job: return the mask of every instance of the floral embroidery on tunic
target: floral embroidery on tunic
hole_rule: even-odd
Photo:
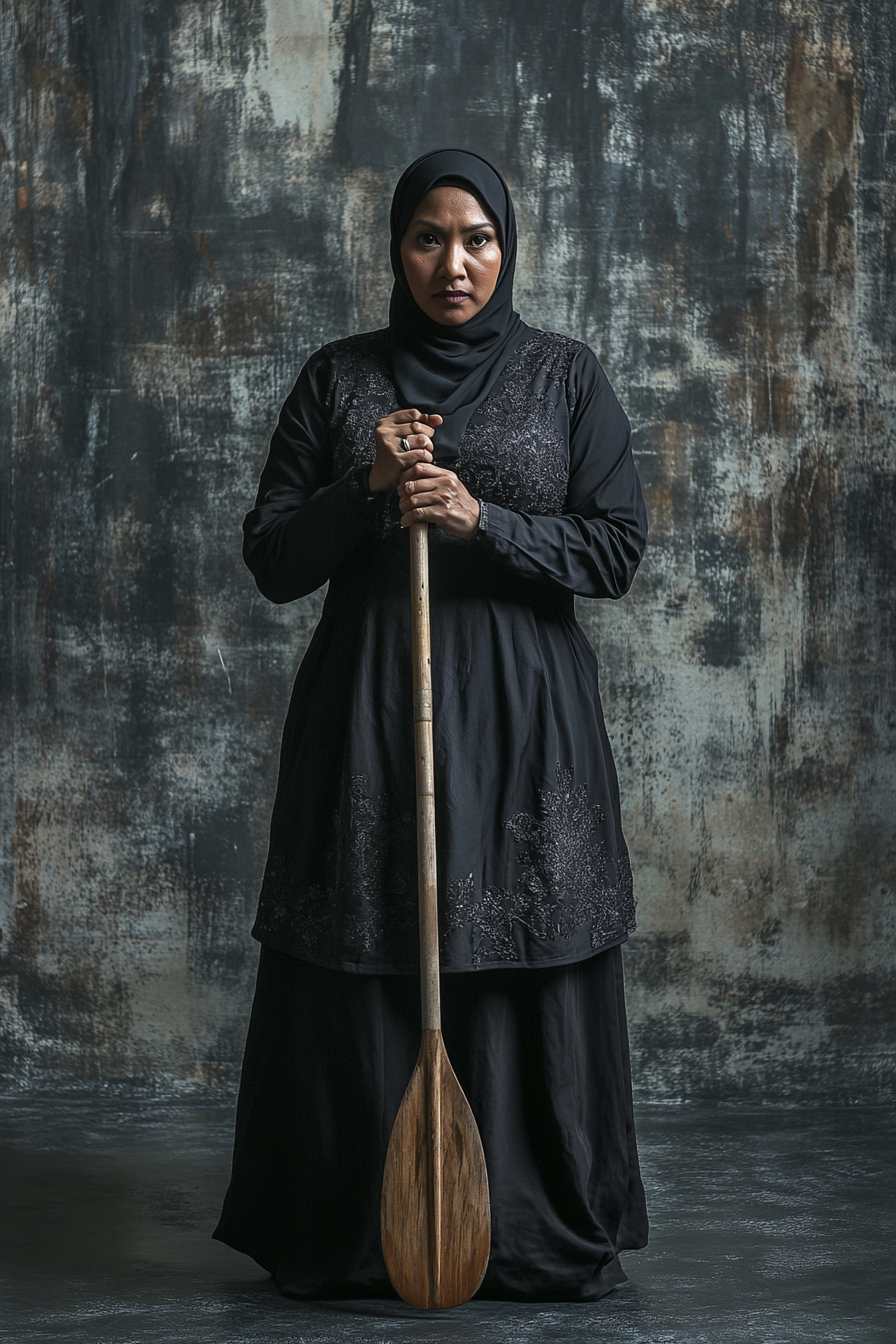
[[[573,772],[557,765],[557,792],[540,791],[540,817],[520,813],[503,823],[520,845],[517,858],[523,870],[512,888],[486,887],[477,902],[472,875],[450,883],[447,893],[447,930],[473,927],[473,964],[493,956],[506,961],[519,960],[512,929],[517,923],[544,940],[569,939],[584,926],[590,925],[590,944],[595,951],[615,937],[621,937],[636,926],[632,876],[627,853],[623,850],[616,860],[616,881],[608,880],[608,858],[604,841],[595,846],[592,836],[604,819],[601,807],[589,805],[587,784],[573,789]]]
[[[472,964],[494,959],[509,962],[520,959],[512,932],[517,924],[541,940],[569,939],[587,927],[593,952],[635,928],[632,874],[625,850],[616,859],[616,881],[609,881],[606,847],[591,838],[604,818],[601,807],[589,803],[586,784],[573,788],[573,772],[557,765],[557,791],[540,791],[539,817],[522,812],[503,822],[519,845],[518,858],[522,871],[512,888],[487,887],[477,901],[472,875],[449,884],[446,895],[446,930],[473,929]],[[328,955],[336,944],[352,952],[370,953],[381,938],[391,938],[413,955],[417,923],[415,871],[409,860],[414,848],[414,817],[394,814],[387,793],[370,796],[365,775],[350,778],[346,805],[334,812],[326,868],[334,877],[330,886],[303,884],[282,855],[273,859],[266,873],[256,930],[260,935],[275,934],[290,926],[303,950],[312,955]]]
[[[417,922],[416,888],[413,858],[415,846],[414,816],[394,813],[387,793],[370,797],[365,775],[351,776],[345,805],[334,811],[325,867],[333,880],[327,886],[303,883],[282,856],[274,857],[265,875],[257,925],[258,933],[274,933],[287,926],[294,929],[305,951],[321,953],[339,944],[353,951],[370,952],[378,938],[391,935],[400,940],[415,933]]]

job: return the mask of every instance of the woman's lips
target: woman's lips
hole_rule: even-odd
[[[434,297],[451,305],[458,305],[465,301],[469,296],[466,292],[447,290],[437,293]]]

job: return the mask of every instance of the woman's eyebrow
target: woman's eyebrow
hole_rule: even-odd
[[[480,231],[487,228],[492,230],[496,227],[489,221],[482,221],[471,225],[464,226],[461,231],[463,232]],[[444,232],[443,227],[431,221],[423,219],[418,219],[412,223],[409,227],[413,227],[424,226],[431,229],[436,232]]]

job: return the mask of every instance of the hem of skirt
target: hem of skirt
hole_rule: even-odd
[[[279,1292],[290,1299],[306,1301],[324,1301],[373,1299],[402,1300],[388,1278],[376,1278],[360,1280],[332,1280],[315,1286],[297,1284],[292,1274],[276,1267],[276,1256],[249,1247],[241,1238],[228,1235],[220,1222],[212,1234],[212,1238],[247,1256],[272,1276]],[[628,1278],[616,1253],[609,1262],[598,1268],[585,1283],[575,1286],[569,1285],[553,1290],[546,1285],[531,1291],[499,1283],[493,1284],[485,1283],[474,1296],[473,1301],[495,1301],[588,1303],[597,1301],[627,1282]]]
[[[273,1277],[279,1291],[282,1295],[293,1300],[304,1301],[327,1301],[381,1299],[400,1301],[400,1296],[388,1279],[382,1280],[349,1281],[337,1282],[314,1289],[306,1289],[291,1285],[287,1276],[274,1273]]]
[[[221,1218],[211,1235],[211,1238],[252,1259],[263,1269],[273,1275],[274,1271],[273,1266],[275,1257],[269,1255],[262,1249],[256,1246],[251,1246],[249,1242],[238,1235],[232,1235],[225,1227],[225,1218]]]
[[[326,969],[361,975],[385,975],[420,976],[419,964],[372,963],[346,959],[329,958],[310,952],[290,939],[260,932],[254,926],[250,935],[263,946]],[[441,974],[465,974],[497,970],[538,970],[569,965],[588,960],[601,953],[626,943],[630,935],[627,930],[598,946],[562,956],[544,959],[491,960],[457,966],[440,963]]]
[[[271,1275],[280,1293],[289,1298],[297,1300],[332,1300],[378,1298],[401,1300],[387,1276],[344,1280],[333,1279],[316,1285],[295,1283],[295,1275],[278,1266],[279,1254],[272,1249],[267,1250],[251,1239],[229,1231],[226,1217],[222,1216],[211,1235],[211,1239],[218,1241],[251,1259]]]
[[[487,1280],[474,1296],[474,1301],[562,1302],[577,1303],[596,1302],[629,1280],[616,1253],[610,1260],[595,1271],[588,1280],[577,1285],[572,1284],[553,1290],[549,1287],[543,1287],[529,1291],[523,1288],[510,1287],[500,1284],[489,1284]]]

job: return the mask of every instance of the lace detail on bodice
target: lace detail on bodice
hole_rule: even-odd
[[[461,442],[457,473],[473,496],[516,511],[557,517],[564,511],[569,479],[568,434],[562,432],[569,420],[563,392],[572,362],[582,347],[579,342],[556,334],[537,331],[517,350],[502,379],[472,418]]]
[[[565,388],[572,362],[583,346],[576,340],[552,333],[534,331],[509,361],[503,376],[468,424],[460,445],[460,456],[453,468],[474,497],[518,511],[558,517],[564,510],[569,478],[568,421]],[[377,420],[398,409],[397,393],[389,369],[387,332],[381,331],[352,337],[325,347],[331,359],[329,396],[335,408],[330,428],[334,479],[375,458],[375,428]],[[384,498],[379,528],[381,532],[400,525],[396,496]]]
[[[396,390],[388,371],[388,348],[385,333],[375,332],[358,335],[333,343],[324,350],[331,358],[328,400],[336,406],[330,426],[334,479],[340,477],[353,467],[374,461],[376,450],[375,430],[377,421],[398,409]]]

